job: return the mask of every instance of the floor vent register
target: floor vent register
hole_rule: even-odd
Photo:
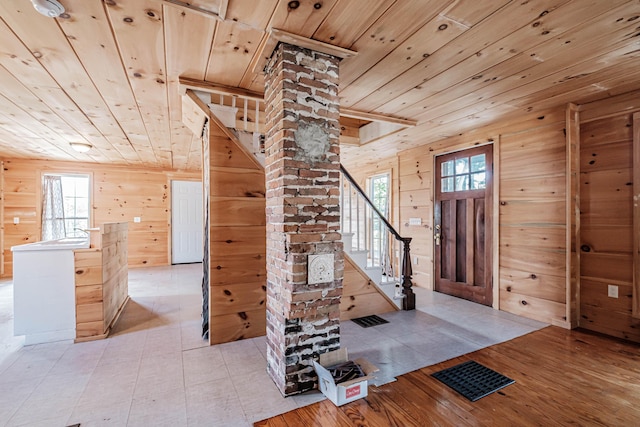
[[[364,328],[366,328],[383,324],[390,322],[376,315],[370,315],[372,316],[367,316],[359,318],[351,319],[355,323]]]
[[[478,400],[515,382],[515,381],[474,361],[470,360],[461,364],[433,373],[432,376],[473,402]]]

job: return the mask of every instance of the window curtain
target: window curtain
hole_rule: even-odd
[[[45,175],[43,179],[43,195],[42,218],[42,240],[54,240],[66,237],[62,184],[61,176]]]

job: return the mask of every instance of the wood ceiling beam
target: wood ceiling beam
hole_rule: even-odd
[[[193,90],[222,95],[242,98],[260,102],[264,102],[263,94],[261,93],[240,88],[222,85],[186,77],[179,77],[179,86],[180,94],[184,95],[188,89]],[[344,108],[340,108],[340,116],[367,121],[379,122],[400,125],[406,127],[413,127],[417,125],[417,121],[399,118],[377,113],[370,113]]]
[[[264,97],[262,93],[252,91],[240,88],[226,86],[205,81],[184,77],[179,77],[179,89],[181,94],[184,95],[188,89],[236,97],[262,102],[264,101]]]
[[[398,118],[382,114],[374,113],[369,113],[341,107],[340,110],[340,116],[363,120],[378,122],[391,123],[400,125],[408,127],[413,127],[417,125],[417,121],[413,120]]]

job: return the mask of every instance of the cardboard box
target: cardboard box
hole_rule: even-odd
[[[319,390],[336,405],[340,406],[364,397],[368,396],[368,380],[374,378],[373,373],[379,370],[376,366],[361,358],[354,360],[361,368],[365,376],[348,381],[336,384],[331,374],[326,368],[348,361],[348,354],[346,348],[342,348],[337,350],[321,354],[319,362],[313,361],[314,367],[318,376]]]

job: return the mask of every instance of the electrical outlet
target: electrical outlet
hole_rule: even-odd
[[[141,222],[141,218],[139,217],[134,217],[133,221],[135,222],[133,223],[139,223]]]
[[[618,298],[618,286],[614,285],[608,285],[608,297],[614,298]]]
[[[19,224],[20,222],[20,218],[18,217],[14,217],[13,219],[13,223],[15,224]]]
[[[421,218],[409,218],[409,225],[414,226],[420,226],[421,224]]]

